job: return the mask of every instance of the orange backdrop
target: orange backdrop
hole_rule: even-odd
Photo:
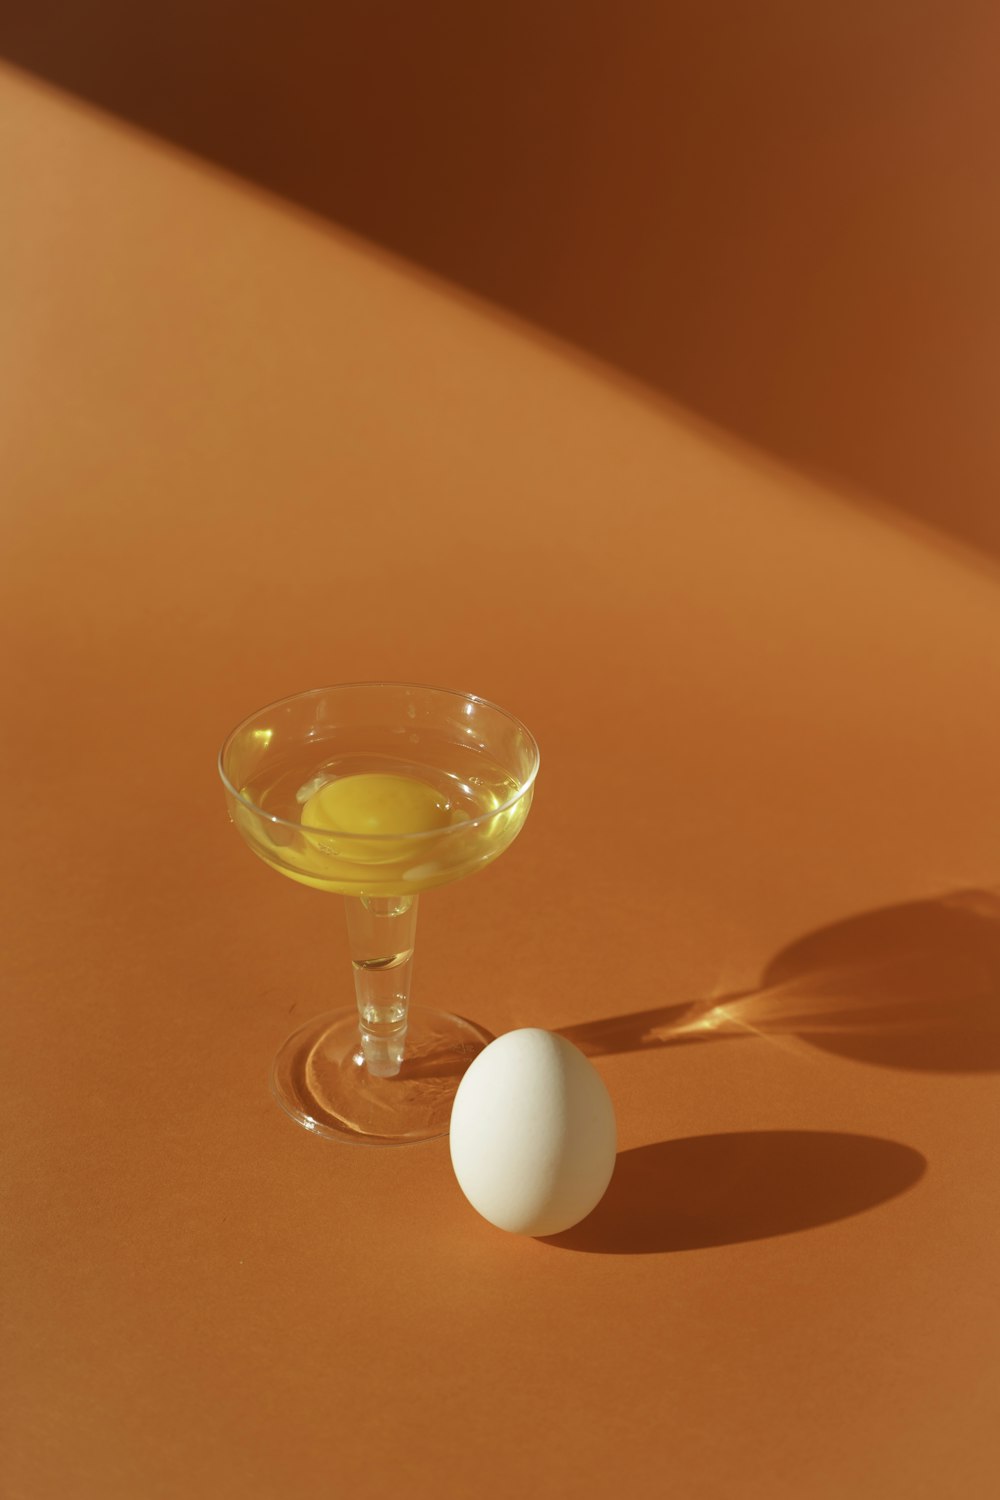
[[[425,193],[436,139],[430,104],[398,138],[425,176],[385,179],[384,222],[371,218],[391,133],[346,135],[321,201],[322,153],[294,149],[295,130],[338,120],[376,54],[344,39],[320,116],[319,64],[303,65],[301,95],[267,92],[285,51],[236,37],[225,89],[211,67],[224,27],[213,18],[184,94],[151,22],[144,73],[133,33],[89,50],[42,7],[9,23],[2,108],[3,722],[7,1217],[4,1488],[16,1500],[420,1495],[985,1496],[995,1474],[998,988],[998,573],[989,551],[995,452],[984,379],[996,263],[984,249],[997,208],[977,197],[990,146],[985,16],[964,5],[942,59],[938,11],[889,12],[855,52],[843,20],[812,36],[857,88],[751,90],[743,61],[769,73],[798,42],[794,6],[755,41],[734,21],[716,50],[701,12],[679,12],[676,54],[644,7],[612,33],[542,28],[511,79],[506,132],[482,137],[507,164],[472,201]],[[446,1141],[394,1151],[339,1148],[294,1128],[267,1097],[266,1067],[289,1028],[351,989],[340,901],[275,879],[228,827],[213,762],[224,731],[258,703],[318,683],[377,677],[433,681],[497,699],[532,726],[544,761],[527,829],[496,867],[423,902],[415,990],[498,1031],[529,1024],[561,1030],[592,1056],[618,1109],[621,1155],[607,1199],[580,1228],[548,1242],[504,1236],[472,1213],[451,1175]],[[417,55],[404,25],[386,64],[423,101],[446,66],[462,107],[484,117],[501,69],[464,76],[455,35]],[[542,110],[546,78],[578,46],[589,59],[578,124]],[[705,152],[715,108],[775,175],[762,183]],[[627,143],[656,102],[661,160],[674,188],[672,219]],[[177,114],[229,124],[248,160],[157,117],[170,99]],[[934,298],[904,273],[886,301],[899,246],[942,274]],[[570,123],[581,150],[565,167],[574,216],[546,198]],[[715,94],[694,93],[682,56],[719,69]],[[948,152],[982,123],[981,150],[953,177]],[[808,207],[828,206],[818,257],[804,243]],[[931,240],[927,206],[946,178],[951,192]],[[592,213],[617,202],[603,238],[591,245]],[[897,50],[891,25],[916,27],[918,48]],[[457,128],[442,172],[474,148]],[[814,126],[839,165],[804,148]],[[241,88],[256,76],[258,135]],[[897,175],[885,140],[913,148]],[[342,8],[348,40],[369,8]]]

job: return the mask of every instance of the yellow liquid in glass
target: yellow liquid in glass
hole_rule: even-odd
[[[459,747],[449,756],[453,768],[446,772],[427,764],[416,765],[387,756],[342,755],[307,764],[301,754],[249,782],[240,792],[260,813],[234,800],[231,812],[254,851],[285,876],[314,887],[350,895],[395,896],[410,894],[462,877],[494,859],[519,833],[530,804],[530,792],[518,798],[515,779],[480,752],[472,754]]]

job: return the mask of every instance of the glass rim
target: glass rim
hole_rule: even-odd
[[[540,766],[540,750],[532,733],[518,717],[494,702],[479,695],[423,683],[393,680],[364,680],[339,683],[299,691],[263,705],[241,719],[225,737],[217,757],[218,774],[227,792],[245,808],[270,824],[319,836],[367,844],[383,840],[399,842],[445,838],[477,826],[512,809],[533,786]],[[450,697],[477,704],[501,715],[517,728],[526,738],[532,754],[531,770],[514,795],[501,805],[472,819],[444,828],[425,830],[410,834],[357,834],[295,822],[267,812],[237,790],[227,775],[224,766],[224,756],[238,734],[264,713],[281,708],[293,702],[335,691],[370,688],[409,689]]]

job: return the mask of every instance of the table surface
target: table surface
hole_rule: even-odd
[[[3,1491],[12,1500],[302,1497],[318,1494],[837,1497],[989,1495],[997,1462],[997,1073],[1000,574],[995,563],[896,512],[835,494],[576,350],[367,243],[10,68],[0,73],[2,100],[3,718],[6,1179]],[[227,822],[214,761],[225,730],[260,703],[314,684],[378,678],[437,682],[499,700],[533,727],[543,754],[535,804],[521,839],[494,868],[423,900],[415,990],[500,1032],[526,1025],[561,1031],[593,1057],[618,1111],[621,1156],[605,1202],[578,1229],[544,1242],[495,1231],[460,1196],[444,1140],[396,1151],[335,1146],[294,1127],[268,1097],[267,1064],[293,1023],[348,996],[351,981],[340,901],[280,880],[249,855]]]

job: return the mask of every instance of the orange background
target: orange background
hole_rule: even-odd
[[[996,438],[992,400],[999,298],[991,16],[984,7],[875,7],[862,24],[769,4],[758,27],[720,7],[564,8],[462,32],[454,7],[337,7],[336,26],[300,2],[275,32],[258,6],[234,35],[225,8],[164,7],[157,23],[97,6],[86,35],[46,4],[0,26],[3,517],[6,1175],[3,1488],[12,1497],[281,1497],[326,1493],[780,1496],[987,1495],[996,1472],[999,988]],[[494,869],[423,902],[415,997],[459,1009],[496,1032],[528,1024],[562,1030],[592,1055],[617,1105],[621,1154],[609,1196],[588,1222],[553,1241],[520,1240],[491,1229],[461,1199],[443,1142],[395,1151],[338,1148],[293,1128],[267,1096],[266,1068],[288,1029],[351,989],[340,902],[278,880],[249,856],[226,821],[213,758],[230,724],[264,701],[315,683],[406,677],[482,693],[524,718],[542,744],[542,772],[526,832]]]

